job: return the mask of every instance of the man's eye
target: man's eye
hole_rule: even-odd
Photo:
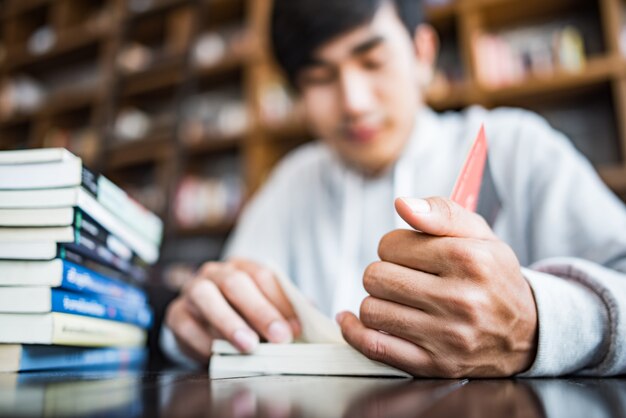
[[[380,68],[384,65],[384,61],[377,59],[365,59],[363,63],[363,67],[369,70],[375,70]]]
[[[333,81],[333,74],[328,71],[311,71],[302,75],[302,82],[305,84],[325,84],[329,83]]]

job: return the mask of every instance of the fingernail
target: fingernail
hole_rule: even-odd
[[[337,323],[341,323],[342,320],[345,314],[344,312],[340,312],[336,314],[335,319]]]
[[[255,333],[248,329],[243,328],[238,330],[234,333],[233,338],[237,345],[245,352],[251,352],[255,350],[259,343],[259,337]]]
[[[413,213],[427,213],[431,211],[431,207],[428,201],[423,199],[415,198],[401,198],[409,207]]]
[[[292,335],[291,331],[288,326],[285,322],[278,320],[274,320],[270,325],[268,329],[268,337],[271,342],[280,343],[288,343],[292,341]]]

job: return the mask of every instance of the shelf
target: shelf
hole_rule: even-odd
[[[46,5],[52,3],[52,0],[22,0],[20,1],[14,1],[6,2],[7,7],[6,10],[0,12],[0,19],[7,19],[16,17],[22,14],[27,13],[35,9]]]
[[[496,87],[481,85],[479,89],[480,94],[489,102],[495,104],[503,104],[508,103],[513,100],[517,100],[540,95],[571,92],[586,87],[597,85],[610,81],[613,77],[617,70],[623,64],[611,57],[591,58],[581,72],[571,72],[560,70],[553,73],[545,77],[530,77],[525,80],[512,85]]]
[[[240,135],[219,137],[206,137],[199,141],[191,144],[184,144],[184,148],[186,149],[188,154],[192,157],[207,154],[219,153],[238,149],[243,144],[243,134]]]
[[[184,64],[184,58],[181,54],[158,61],[159,63],[143,71],[122,75],[119,82],[122,96],[127,97],[141,95],[174,87],[183,82],[184,80],[183,68]]]
[[[123,169],[135,166],[147,164],[157,163],[166,159],[171,152],[171,136],[167,134],[163,134],[135,141],[119,142],[110,146],[106,153],[106,170]]]
[[[452,0],[447,4],[432,6],[425,6],[425,17],[426,21],[436,28],[441,29],[450,27],[454,22],[457,17],[459,7],[457,1]]]
[[[483,23],[490,27],[500,27],[513,26],[517,23],[531,21],[545,21],[555,16],[566,14],[575,13],[580,10],[588,9],[592,6],[597,6],[598,1],[578,0],[504,0],[461,0],[460,7],[462,13],[468,13],[476,12],[480,13]]]
[[[27,50],[26,46],[22,46],[18,48],[14,47],[10,49],[4,61],[4,65],[11,70],[14,70],[32,66],[41,66],[56,58],[83,49],[85,49],[103,40],[109,31],[96,31],[81,27],[71,29],[67,29],[58,33],[56,41],[53,47],[49,50],[41,54],[33,54]]]
[[[428,91],[424,97],[427,104],[436,111],[442,111],[461,108],[468,105],[474,101],[474,91],[469,83],[453,83],[447,89],[434,90]]]
[[[188,228],[180,227],[176,227],[174,230],[174,235],[181,237],[213,236],[224,236],[229,234],[233,229],[235,225],[235,221],[227,221],[220,224],[209,226],[201,226]]]
[[[4,129],[11,128],[16,126],[30,123],[36,116],[38,111],[28,114],[20,114],[4,119],[0,119],[0,129]]]
[[[84,89],[67,89],[53,94],[46,98],[45,102],[40,111],[41,113],[50,114],[57,114],[84,108],[94,105],[99,98],[99,91],[95,86],[94,88]]]
[[[219,62],[213,65],[209,65],[205,66],[201,65],[196,65],[193,71],[198,78],[208,78],[220,76],[242,70],[247,60],[247,56],[236,56],[232,55],[226,57]]]
[[[167,12],[173,8],[183,5],[192,3],[190,0],[157,0],[153,5],[149,6],[146,10],[135,12],[127,8],[128,10],[126,17],[129,20],[133,20]]]
[[[611,167],[602,167],[598,170],[601,177],[609,187],[613,190],[617,192],[624,193],[626,192],[626,166],[615,166]]]
[[[300,139],[304,139],[310,137],[306,124],[303,119],[291,118],[281,123],[275,124],[262,124],[261,129],[269,136],[271,141],[278,141]]]

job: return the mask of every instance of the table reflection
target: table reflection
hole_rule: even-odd
[[[516,379],[459,381],[370,378],[271,376],[234,379],[210,380],[205,372],[192,372],[173,370],[152,372],[144,371],[91,371],[31,373],[0,373],[0,416],[65,416],[128,417],[141,416],[186,417],[194,416],[235,418],[252,417],[286,418],[291,417],[341,417],[378,418],[427,417],[431,418],[457,416],[470,417],[545,417],[550,418],[573,417],[626,417],[626,379]]]
[[[143,412],[143,405],[141,396],[142,378],[143,373],[124,371],[100,371],[79,371],[24,373],[0,373],[0,416],[22,417],[33,416],[91,416],[124,417],[141,416]]]
[[[514,417],[626,417],[626,380],[620,379],[475,380],[471,381],[437,381],[324,377],[269,376],[239,379],[181,381],[168,387],[167,401],[162,412],[165,416],[191,416],[202,412],[203,416],[284,418],[291,417],[445,417],[454,416],[477,417],[499,416]]]

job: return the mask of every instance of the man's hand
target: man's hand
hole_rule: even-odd
[[[227,262],[210,262],[203,265],[194,279],[185,285],[180,296],[172,302],[168,308],[165,321],[174,334],[182,351],[199,361],[207,363],[211,354],[211,345],[214,338],[226,339],[243,352],[250,352],[255,349],[261,338],[277,343],[291,342],[300,332],[300,326],[295,313],[273,273],[268,269],[250,261],[239,259],[233,259]]]
[[[440,377],[480,377],[509,376],[526,370],[534,360],[537,337],[537,313],[532,291],[521,273],[519,262],[510,247],[496,238],[484,219],[445,198],[396,199],[396,209],[400,216],[417,231],[395,230],[384,236],[379,245],[380,262],[373,263],[366,269],[363,279],[365,288],[370,295],[361,304],[360,319],[348,312],[340,313],[337,318],[346,341],[370,358],[390,364],[417,376]]]

